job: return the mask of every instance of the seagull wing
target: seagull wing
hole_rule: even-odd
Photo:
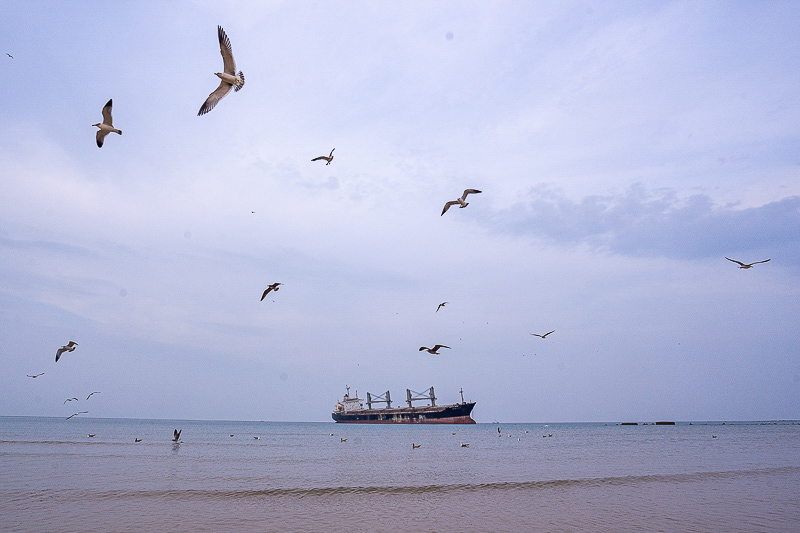
[[[763,263],[765,263],[771,260],[772,259],[768,259],[766,260],[759,261],[752,263],[751,264],[751,265]]]
[[[553,330],[548,332],[543,335],[542,334],[542,338],[544,338],[554,332],[556,330]]]
[[[453,205],[456,205],[460,203],[457,201],[450,201],[446,203],[440,216],[445,214],[449,208]]]
[[[102,110],[103,119],[103,123],[109,126],[113,127],[112,120],[112,99],[110,99],[105,105]]]
[[[320,156],[311,160],[311,161],[324,160],[329,160],[329,157],[327,156]]]
[[[271,287],[268,287],[263,293],[261,299],[262,302],[263,300],[271,290]]]
[[[450,349],[450,347],[449,346],[437,344],[437,345],[434,346],[433,351],[436,351],[441,348],[446,348]]]
[[[233,86],[225,81],[221,81],[217,89],[210,94],[198,112],[198,116],[204,115],[213,109],[221,99],[223,99],[230,91]]]
[[[57,350],[55,358],[55,360],[57,363],[59,359],[64,352],[67,351],[65,347],[62,347]]]
[[[482,191],[481,190],[473,189],[465,189],[461,198],[462,201],[465,200],[468,195],[471,194],[481,193]]]
[[[220,45],[220,49],[223,60],[224,72],[236,76],[236,65],[233,57],[231,44],[229,39],[221,26],[218,26],[218,36]]]
[[[103,145],[104,140],[106,136],[109,132],[108,131],[98,130],[96,134],[96,140],[97,146],[101,148]]]
[[[741,266],[745,266],[745,264],[739,261],[726,257],[724,257],[728,260],[735,263],[739,264]]]

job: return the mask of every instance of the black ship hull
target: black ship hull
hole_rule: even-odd
[[[473,424],[477,423],[470,416],[476,402],[464,403],[440,406],[401,408],[367,409],[356,410],[347,412],[343,411],[337,411],[332,413],[333,420],[338,423],[396,423],[415,424],[419,423],[428,424]]]

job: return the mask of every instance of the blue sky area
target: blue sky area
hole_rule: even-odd
[[[800,418],[800,28],[800,4],[793,2],[6,2],[0,4],[0,350],[0,415],[64,416],[87,409],[90,416],[295,421],[325,421],[348,384],[360,394],[435,388],[441,404],[472,398],[476,421],[588,421]],[[224,27],[247,83],[205,116],[196,116],[222,68],[216,25]],[[93,126],[111,97],[116,128],[98,149]],[[467,188],[479,188],[466,209],[441,210]],[[55,350],[71,339],[80,345],[55,363]],[[437,357],[417,349],[438,343],[450,346]],[[741,270],[725,256],[748,262],[772,261]],[[260,302],[262,291],[273,281],[284,284]],[[331,165],[310,160],[336,149]]]

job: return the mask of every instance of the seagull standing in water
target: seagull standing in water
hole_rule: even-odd
[[[450,207],[454,205],[458,205],[462,208],[465,208],[469,203],[465,201],[469,194],[474,194],[481,193],[481,190],[473,189],[465,189],[461,197],[453,201],[450,201],[446,203],[440,216],[445,214]]]
[[[96,135],[96,142],[98,147],[102,147],[106,136],[111,132],[114,132],[121,135],[122,131],[113,127],[112,118],[112,98],[105,105],[102,110],[103,119],[102,123],[98,123],[91,125],[99,128]]]
[[[223,99],[233,88],[236,93],[243,87],[245,80],[242,70],[236,73],[236,65],[234,60],[230,41],[221,26],[218,26],[218,37],[220,46],[220,50],[223,60],[223,72],[214,74],[220,78],[220,84],[217,89],[210,94],[201,107],[198,113],[198,116],[204,115],[213,109],[221,99]]]
[[[283,285],[279,281],[268,286],[266,290],[263,293],[260,301],[263,301],[266,296],[272,291],[278,291],[279,289],[279,285]]]
[[[428,348],[423,346],[419,348],[419,351],[426,351],[431,354],[435,355],[439,355],[438,350],[441,348],[446,348],[450,349],[450,347],[445,345],[437,344],[432,348]]]
[[[71,352],[75,350],[75,347],[79,345],[73,341],[69,341],[69,343],[60,347],[56,352],[55,361],[58,362],[61,356],[65,352]]]
[[[311,161],[323,160],[327,160],[326,166],[329,165],[334,157],[333,154],[333,150],[334,152],[335,148],[333,148],[330,153],[329,156],[320,156],[313,159]]]
[[[745,263],[726,257],[725,258],[730,261],[738,264],[740,269],[747,269],[751,268],[756,264],[765,263],[771,260],[772,259],[768,259],[751,263]]]

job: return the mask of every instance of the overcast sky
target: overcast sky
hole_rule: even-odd
[[[440,404],[472,399],[478,422],[799,419],[800,403],[800,5],[795,2],[32,2],[1,2],[0,8],[0,415],[64,416],[87,409],[87,416],[295,421],[326,421],[348,385],[362,395],[390,390],[395,400],[434,385]],[[224,27],[247,83],[206,115],[196,116],[222,69],[216,25]],[[93,126],[109,98],[121,136],[111,133],[98,150]],[[467,188],[479,188],[466,209],[441,210]],[[80,345],[55,363],[55,350],[71,339]],[[450,346],[437,357],[417,349],[438,343]],[[724,257],[749,262],[772,258],[745,271]],[[261,293],[273,281],[284,284],[260,302]],[[333,163],[309,161],[335,148]]]

